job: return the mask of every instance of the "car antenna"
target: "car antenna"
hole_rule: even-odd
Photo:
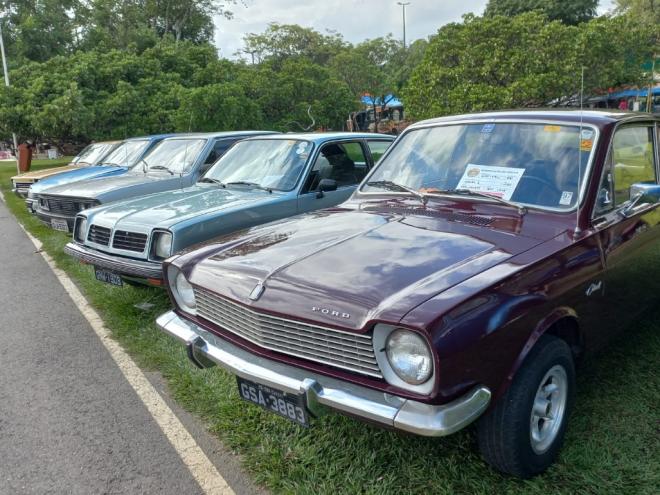
[[[581,203],[580,192],[582,188],[581,181],[582,157],[582,142],[583,120],[583,105],[584,83],[584,75],[585,69],[583,65],[581,68],[581,80],[579,100],[580,104],[580,121],[578,139],[578,171],[577,194],[576,223],[574,234],[574,237],[578,237],[581,233],[580,224],[580,214],[581,212],[580,207]]]

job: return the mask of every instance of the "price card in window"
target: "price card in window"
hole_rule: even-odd
[[[506,200],[510,200],[519,182],[525,171],[525,168],[516,168],[468,164],[465,171],[458,184],[456,189],[467,189],[472,191],[484,193],[499,197]]]

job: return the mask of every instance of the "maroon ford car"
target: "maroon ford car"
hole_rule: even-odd
[[[234,234],[168,260],[164,268],[175,309],[157,319],[161,329],[186,343],[190,357],[200,368],[217,364],[237,375],[240,397],[303,425],[328,409],[379,425],[425,436],[446,436],[475,422],[480,450],[488,463],[506,473],[529,478],[552,464],[561,446],[575,394],[575,363],[587,351],[597,348],[638,315],[657,295],[658,281],[649,272],[660,264],[659,120],[648,114],[565,111],[533,111],[464,115],[421,122],[407,128],[346,204]]]

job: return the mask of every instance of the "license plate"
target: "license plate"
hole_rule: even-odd
[[[66,232],[68,233],[69,231],[68,223],[64,220],[56,219],[51,219],[50,223],[52,228],[59,231]]]
[[[106,283],[117,286],[122,286],[123,282],[120,276],[115,273],[95,267],[94,266],[95,277],[97,280]]]
[[[304,396],[297,394],[289,394],[261,384],[256,383],[237,377],[238,388],[241,398],[303,426],[308,427],[309,423],[308,416],[305,404]]]

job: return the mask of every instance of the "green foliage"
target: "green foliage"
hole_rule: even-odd
[[[42,62],[58,55],[69,55],[79,50],[105,51],[113,49],[129,49],[140,52],[157,44],[160,40],[171,38],[177,42],[185,40],[198,44],[207,43],[213,38],[213,19],[214,15],[232,16],[226,6],[235,4],[236,0],[123,0],[38,0],[0,0],[0,11],[9,13],[3,23],[9,59],[15,63],[24,63],[29,60]]]
[[[450,24],[442,28],[430,43],[422,62],[414,71],[403,95],[409,112],[418,118],[457,113],[517,107],[538,107],[556,99],[575,94],[579,91],[581,68],[585,67],[585,89],[587,93],[640,81],[642,76],[640,65],[652,49],[647,42],[648,32],[625,17],[602,18],[575,26],[568,26],[558,21],[548,22],[544,16],[534,11],[510,18],[502,16],[488,17],[465,16],[463,23]]]
[[[511,17],[524,13],[533,11],[537,11],[545,15],[551,20],[558,20],[566,24],[573,25],[590,20],[596,16],[596,11],[598,4],[598,0],[489,0],[484,13],[485,16],[489,17],[501,15]]]

